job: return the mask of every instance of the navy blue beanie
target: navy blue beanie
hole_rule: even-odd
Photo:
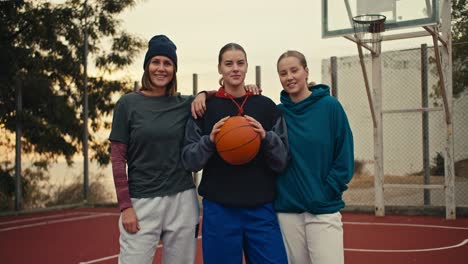
[[[145,56],[143,67],[144,70],[149,60],[153,57],[159,55],[165,56],[171,59],[174,64],[175,64],[175,68],[177,69],[177,61],[176,46],[167,36],[163,35],[157,35],[153,37],[149,41],[148,45],[148,49]]]

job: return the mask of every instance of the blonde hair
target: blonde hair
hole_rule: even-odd
[[[277,67],[278,69],[279,62],[283,59],[289,57],[294,57],[298,59],[300,63],[304,68],[304,69],[307,68],[307,62],[305,57],[301,52],[294,50],[289,50],[280,55],[277,62]]]
[[[298,59],[301,66],[303,66],[304,70],[308,68],[306,59],[304,55],[300,52],[295,50],[289,50],[280,55],[279,59],[278,57],[277,66],[277,72],[278,70],[278,66],[281,60],[286,58],[289,57],[294,57]],[[308,87],[317,85],[316,84],[314,81],[308,82],[308,77],[306,77],[306,82]]]

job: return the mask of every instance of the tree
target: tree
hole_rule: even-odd
[[[452,40],[453,76],[453,92],[455,98],[462,93],[468,86],[468,0],[452,0]]]
[[[34,154],[35,162],[46,168],[49,163],[63,157],[71,165],[73,156],[81,151],[82,137],[82,99],[84,68],[84,30],[86,25],[89,36],[88,51],[100,75],[88,78],[90,135],[89,144],[93,154],[91,158],[103,165],[109,163],[108,141],[99,142],[93,134],[102,128],[110,128],[109,120],[105,119],[113,109],[112,95],[117,92],[121,93],[131,90],[133,85],[131,81],[106,79],[106,74],[116,72],[131,64],[145,43],[141,39],[122,30],[121,23],[116,17],[124,10],[136,4],[136,0],[69,0],[62,4],[54,4],[43,1],[29,1],[0,1],[0,127],[10,133],[14,133],[16,124],[15,117],[15,88],[21,86],[23,93],[23,120],[22,151],[26,154]],[[10,174],[12,165],[3,160],[0,169],[0,176]]]
[[[452,83],[453,97],[456,98],[462,94],[468,87],[468,0],[452,0],[452,55]],[[441,105],[441,86],[439,82],[432,86],[432,91],[430,96],[435,99],[434,105]],[[431,72],[434,76],[438,76],[437,70],[435,64],[435,57],[429,58],[429,63],[434,66]]]

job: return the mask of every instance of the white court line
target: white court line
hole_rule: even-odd
[[[79,262],[79,264],[89,264],[96,263],[112,259],[116,258],[120,255],[116,254],[118,255],[114,255],[93,260],[85,262]],[[159,249],[159,244],[158,247]]]
[[[107,216],[120,216],[120,213],[103,212],[91,212],[83,211],[84,213],[91,214],[101,215],[104,214]]]
[[[112,259],[116,258],[120,255],[118,254],[116,255],[114,255],[106,257],[101,258],[88,261],[84,262],[79,262],[79,264],[89,264],[96,263]],[[160,248],[164,245],[159,244],[157,247],[158,248]],[[201,238],[201,236],[198,236],[197,239],[200,240]]]
[[[458,227],[444,226],[434,225],[412,224],[388,223],[363,222],[343,222],[344,224],[357,225],[372,225],[391,226],[408,227],[431,228],[445,229],[464,230],[468,230],[468,227]],[[345,251],[364,252],[391,252],[395,253],[402,252],[406,253],[415,252],[426,252],[431,251],[444,250],[452,248],[460,247],[468,243],[468,239],[465,240],[455,245],[445,247],[429,248],[421,249],[399,250],[389,250],[381,249],[383,250],[365,249],[361,249],[345,248]]]
[[[345,248],[345,251],[364,252],[372,252],[377,253],[375,252],[382,253],[406,253],[421,252],[425,252],[443,250],[460,247],[468,243],[468,239],[465,239],[465,240],[455,245],[443,247],[430,248],[418,249],[412,249],[406,250],[402,249],[390,250],[380,249],[382,250],[368,249],[361,249]]]
[[[83,216],[57,220],[46,221],[32,224],[22,225],[6,228],[0,229],[0,232],[4,232],[7,231],[20,229],[33,227],[46,225],[58,223],[75,221],[100,217],[109,216],[115,215],[116,214],[108,213],[99,213],[99,214]]]
[[[373,249],[365,249],[347,248],[343,249],[346,251],[359,252],[387,253],[411,253],[420,252],[437,251],[460,247],[468,243],[468,239],[465,240],[455,245],[443,247],[430,248],[418,249],[400,250],[384,249],[379,250]],[[412,224],[386,223],[364,222],[343,222],[344,224],[357,225],[373,225],[392,226],[411,227],[430,228],[434,228],[462,230],[468,230],[468,228],[464,227],[460,227],[442,226],[434,225]],[[78,264],[89,264],[96,263],[119,257],[118,254],[114,255],[97,259],[92,260],[85,262],[81,262]],[[201,239],[200,235],[197,239]],[[158,244],[158,248],[162,247]],[[200,219],[202,218],[200,215]]]
[[[52,218],[56,218],[66,216],[84,214],[88,214],[90,213],[82,212],[70,212],[72,213],[58,214],[45,216],[28,218],[16,220],[13,220],[4,222],[0,222],[0,225],[11,224],[25,222],[37,220],[48,219]]]
[[[437,251],[450,249],[464,246],[464,245],[468,244],[468,239],[465,239],[465,240],[457,244],[449,246],[444,247],[428,248],[420,249],[398,250],[387,250],[383,249],[379,250],[371,249],[363,249],[347,248],[343,249],[346,251],[359,252],[385,253],[409,253],[422,252]],[[118,255],[114,255],[97,259],[92,260],[85,262],[79,262],[79,264],[89,264],[96,263],[116,258],[120,255],[116,254]],[[161,249],[162,245],[161,244],[156,247]],[[201,239],[200,235],[197,239]]]
[[[412,227],[430,228],[449,229],[468,230],[468,227],[459,227],[445,226],[433,225],[413,224],[408,224],[390,223],[386,223],[366,222],[343,222],[344,224],[359,225],[373,225],[392,226]]]

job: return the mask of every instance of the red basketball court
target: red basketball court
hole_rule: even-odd
[[[1,263],[16,264],[33,263],[64,264],[62,263],[85,264],[97,263],[102,264],[117,263],[117,257],[119,250],[119,233],[117,225],[119,214],[118,209],[110,208],[82,208],[14,216],[8,216],[0,217],[0,249]],[[446,220],[442,217],[412,216],[395,216],[377,217],[367,214],[343,213],[345,236],[345,260],[347,264],[376,263],[382,264],[391,263],[445,263],[458,264],[465,263],[468,258],[468,218],[459,218],[455,220]],[[201,244],[200,236],[196,263],[202,263]],[[157,251],[154,263],[161,263],[161,252]]]

